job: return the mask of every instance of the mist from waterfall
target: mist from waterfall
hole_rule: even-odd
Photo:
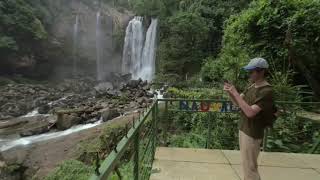
[[[77,54],[78,42],[79,26],[79,16],[77,13],[76,17],[75,22],[73,26],[73,75],[76,76],[77,72]]]
[[[140,63],[139,63],[142,59],[142,53],[144,40],[144,36],[143,23],[142,25],[143,18],[137,16],[132,19],[129,23],[126,29],[126,34],[124,44],[122,62],[122,71],[124,74],[128,73],[132,73],[132,78],[135,79],[139,78],[138,75],[140,68]]]
[[[102,40],[101,31],[101,14],[99,10],[96,15],[96,76],[98,81],[99,81],[103,80],[102,67],[103,69],[102,62],[103,55],[102,52],[102,45],[101,38]]]
[[[156,53],[155,55],[156,49],[156,43],[157,31],[158,19],[153,19],[152,18],[151,23],[147,31],[146,38],[143,50],[142,59],[141,63],[140,64],[140,68],[138,72],[138,77],[144,80],[150,81],[154,78],[155,70],[155,65]]]

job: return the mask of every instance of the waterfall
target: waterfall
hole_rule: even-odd
[[[133,78],[135,79],[139,78],[138,75],[141,60],[144,38],[143,26],[142,24],[143,18],[141,17],[134,17],[129,23],[127,27],[123,51],[122,68],[122,72],[125,73],[131,73]]]
[[[156,43],[157,31],[158,19],[152,19],[151,23],[147,31],[146,39],[143,51],[142,63],[141,64],[140,70],[138,76],[139,77],[145,80],[151,81],[153,79],[155,72],[155,59]]]
[[[158,21],[157,19],[153,19],[147,31],[145,42],[144,39],[143,18],[141,17],[134,17],[129,23],[127,27],[123,51],[122,66],[122,73],[131,73],[133,79],[142,78],[140,79],[151,81],[153,78],[155,71],[155,60],[156,38]]]
[[[77,72],[77,52],[78,42],[79,26],[79,16],[77,13],[76,17],[75,22],[73,26],[73,75],[76,76]]]
[[[100,81],[103,79],[102,70],[102,46],[101,37],[102,39],[101,32],[101,15],[99,10],[96,15],[96,72],[97,80]]]

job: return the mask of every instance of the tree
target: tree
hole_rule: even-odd
[[[31,51],[31,44],[37,41],[42,40],[46,38],[47,34],[40,20],[36,16],[34,11],[31,6],[22,0],[3,0],[0,4],[0,54],[5,57],[13,53],[26,53]]]
[[[160,49],[159,54],[161,70],[163,73],[167,73],[180,75],[180,77],[184,77],[188,72],[192,73],[192,71],[198,71],[201,65],[204,55],[203,51],[205,42],[207,38],[208,33],[208,29],[203,18],[198,15],[194,13],[181,12],[169,18],[165,28],[167,29],[166,33],[164,34],[160,44]]]
[[[232,16],[226,24],[223,40],[223,48],[217,60],[223,62],[230,70],[225,73],[231,75],[235,81],[240,73],[235,74],[235,67],[240,67],[248,61],[248,59],[257,56],[261,56],[269,60],[276,70],[282,70],[283,67],[289,66],[294,68],[299,71],[302,75],[306,75],[306,78],[314,89],[314,93],[319,91],[315,82],[320,82],[320,76],[317,72],[320,67],[320,63],[319,59],[320,55],[320,19],[318,15],[320,7],[320,1],[308,0],[283,0],[279,1],[273,0],[259,0],[253,2],[247,10],[242,11],[240,15]]]

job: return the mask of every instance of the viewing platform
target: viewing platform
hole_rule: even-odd
[[[240,164],[240,152],[231,150],[221,150],[199,149],[176,148],[158,147],[155,154],[150,180],[240,180],[243,178],[242,171]],[[269,152],[261,152],[259,159],[259,170],[262,180],[320,180],[320,155],[312,154],[277,153]]]

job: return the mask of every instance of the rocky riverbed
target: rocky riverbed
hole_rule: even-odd
[[[113,75],[114,77],[105,82],[97,82],[91,78],[68,79],[58,83],[53,82],[45,84],[10,84],[0,87],[0,169],[5,165],[12,164],[15,160],[11,159],[19,158],[18,154],[28,152],[31,148],[40,143],[44,145],[40,148],[48,149],[44,144],[49,144],[51,148],[55,145],[51,143],[58,139],[60,144],[70,144],[69,139],[77,134],[86,134],[91,129],[121,116],[126,117],[126,115],[147,107],[151,102],[155,94],[151,92],[150,85],[146,81],[138,80],[131,80],[129,75],[122,76],[118,75]],[[39,155],[39,159],[44,163],[49,159],[53,157]],[[32,166],[36,166],[41,170],[43,166],[32,160]],[[8,151],[12,155],[8,163]],[[29,169],[30,167],[24,165],[21,167]],[[59,157],[61,161],[65,157]],[[33,148],[33,150],[42,151]],[[17,157],[13,158],[16,154]]]
[[[107,121],[117,117],[127,112],[133,111],[138,109],[147,107],[152,101],[154,94],[150,92],[150,86],[146,81],[138,80],[127,80],[131,77],[119,75],[111,81],[97,83],[93,80],[89,78],[73,79],[69,79],[59,83],[37,84],[9,84],[0,88],[0,147],[4,146],[3,142],[9,139],[16,139],[22,137],[31,136],[44,133],[60,131],[68,129],[77,124],[83,124],[94,123],[100,120]]]

